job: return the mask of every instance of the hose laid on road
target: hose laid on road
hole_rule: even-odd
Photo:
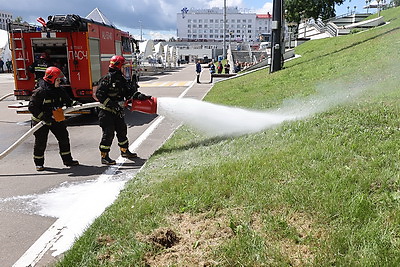
[[[7,98],[8,97],[15,95],[13,94],[15,93],[10,93],[5,95],[1,97],[0,96],[0,101],[1,101]]]
[[[2,159],[10,153],[36,131],[45,124],[43,121],[39,121],[41,122],[37,124],[22,136],[13,144],[3,152],[0,155],[0,160]],[[64,114],[66,114],[83,109],[98,107],[102,105],[98,102],[92,102],[94,103],[89,103],[76,106],[70,107],[64,109]]]

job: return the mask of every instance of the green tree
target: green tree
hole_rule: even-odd
[[[392,1],[393,3],[396,7],[399,6],[400,6],[400,0],[394,0]]]
[[[320,18],[324,20],[335,16],[335,4],[339,5],[343,4],[344,0],[310,0],[306,1],[302,0],[284,0],[284,7],[286,10],[286,20],[289,22],[293,22],[298,23],[304,18],[313,18],[315,19]]]
[[[23,18],[20,16],[18,16],[14,21],[17,23],[22,23]]]

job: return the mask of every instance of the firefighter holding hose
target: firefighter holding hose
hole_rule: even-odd
[[[37,171],[41,171],[45,170],[44,165],[44,155],[47,144],[49,130],[53,133],[58,141],[60,155],[65,166],[71,166],[79,165],[78,161],[73,159],[70,150],[70,145],[69,134],[66,127],[64,114],[62,108],[64,105],[68,106],[72,106],[73,102],[65,91],[60,86],[61,81],[64,77],[64,75],[60,69],[56,67],[48,67],[45,72],[43,79],[40,79],[38,83],[38,88],[34,90],[29,103],[29,110],[32,114],[32,124],[35,125],[43,121],[45,124],[34,133],[35,138],[34,149],[34,161]]]
[[[114,132],[116,134],[122,157],[132,159],[137,157],[137,154],[129,151],[129,142],[127,136],[127,126],[124,118],[125,114],[124,109],[124,101],[130,99],[146,100],[152,97],[141,93],[137,89],[136,83],[130,84],[123,75],[121,71],[122,66],[125,64],[125,57],[118,55],[116,55],[111,58],[109,65],[109,73],[99,80],[99,86],[96,92],[96,97],[102,105],[99,112],[99,123],[102,130],[102,138],[99,147],[101,154],[101,163],[107,165],[113,165],[117,163],[109,157],[109,153],[114,137]]]

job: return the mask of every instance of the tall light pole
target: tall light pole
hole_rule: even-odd
[[[270,71],[271,73],[282,69],[282,27],[283,13],[282,15],[283,7],[283,0],[273,0],[273,6],[272,23],[271,28],[272,28],[271,59]]]
[[[223,17],[224,22],[223,23],[223,59],[227,58],[226,57],[226,0],[224,0],[224,4]]]
[[[140,25],[140,41],[142,42],[143,41],[142,38],[143,37],[142,30],[142,21],[141,20],[139,21]]]

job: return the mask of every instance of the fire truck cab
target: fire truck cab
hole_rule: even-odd
[[[121,31],[113,26],[98,22],[75,15],[57,15],[48,17],[48,23],[42,22],[43,27],[12,23],[8,25],[14,72],[15,87],[14,94],[18,100],[28,100],[35,87],[35,74],[31,72],[29,68],[44,52],[48,54],[52,65],[59,67],[67,78],[67,82],[62,85],[72,98],[82,103],[95,102],[94,93],[98,80],[107,73],[110,58],[114,55],[123,55],[128,63],[122,69],[127,78],[135,82],[138,77],[137,64],[138,42],[127,32]]]

